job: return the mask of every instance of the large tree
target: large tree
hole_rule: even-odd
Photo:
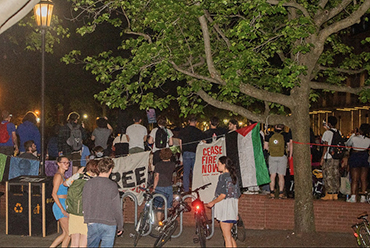
[[[272,0],[138,0],[71,0],[77,13],[74,20],[84,19],[84,26],[77,30],[82,35],[94,32],[99,25],[112,24],[122,36],[118,48],[81,59],[78,51],[73,51],[63,59],[67,62],[76,62],[78,58],[85,63],[85,67],[93,73],[98,81],[107,85],[107,89],[95,96],[101,101],[113,108],[123,108],[132,103],[138,103],[142,108],[155,107],[161,109],[167,108],[172,100],[177,100],[182,112],[186,114],[199,112],[207,104],[236,113],[255,121],[273,124],[282,123],[291,127],[294,140],[300,143],[308,143],[310,123],[309,112],[310,102],[319,96],[317,92],[324,90],[350,93],[359,95],[366,102],[368,93],[364,88],[353,88],[343,85],[346,75],[366,71],[369,67],[368,62],[369,56],[366,52],[355,53],[350,45],[343,43],[343,38],[349,35],[349,27],[359,22],[370,7],[370,0],[290,0],[284,1]],[[309,145],[294,144],[295,179],[295,228],[298,233],[315,231],[313,208],[310,154]],[[166,94],[176,89],[176,94]]]

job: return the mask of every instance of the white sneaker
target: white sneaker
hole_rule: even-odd
[[[365,195],[361,195],[360,202],[362,203],[366,203],[367,201]]]
[[[356,196],[355,195],[351,195],[351,197],[350,198],[346,200],[346,202],[355,203],[356,203]]]

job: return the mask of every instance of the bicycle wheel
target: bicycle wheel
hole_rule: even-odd
[[[359,229],[359,235],[361,239],[362,243],[361,247],[370,247],[370,236],[368,228],[363,224],[364,225],[360,225],[358,231]]]
[[[135,228],[134,245],[136,247],[138,242],[142,235],[148,231],[149,229],[148,220],[149,222],[148,213],[141,212],[137,225],[138,228]]]
[[[196,226],[197,234],[199,239],[200,245],[203,248],[207,247],[206,246],[206,236],[205,234],[206,232],[204,224],[199,217],[198,219],[197,217]]]
[[[244,242],[246,239],[246,231],[243,220],[242,219],[240,215],[238,214],[239,219],[236,224],[237,228],[237,232],[236,236],[238,238],[234,240],[240,240],[238,241]]]
[[[178,224],[177,220],[175,220],[169,224],[160,235],[157,239],[155,243],[154,242],[154,247],[162,247],[171,237],[177,228]]]

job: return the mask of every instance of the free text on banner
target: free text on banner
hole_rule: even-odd
[[[193,176],[192,189],[195,189],[203,185],[208,183],[212,183],[207,189],[199,191],[201,200],[207,203],[213,200],[215,190],[217,185],[219,174],[217,167],[218,158],[226,154],[225,147],[225,138],[220,138],[214,142],[209,144],[201,142],[197,147],[195,164],[194,165]]]
[[[139,205],[141,205],[144,199],[143,195],[143,191],[139,189],[139,186],[143,187],[147,187],[147,180],[149,160],[149,156],[150,152],[149,151],[128,155],[130,156],[115,158],[113,159],[115,166],[113,170],[112,169],[111,179],[117,183],[120,191],[127,191],[131,192],[135,194],[138,200]]]

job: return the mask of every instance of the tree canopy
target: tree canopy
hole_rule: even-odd
[[[73,51],[63,58],[68,63],[79,60],[85,62],[85,68],[95,75],[97,81],[106,84],[107,88],[95,96],[110,107],[124,109],[131,103],[139,103],[142,109],[153,107],[160,109],[167,108],[172,100],[177,100],[183,114],[196,113],[201,112],[205,103],[221,109],[232,111],[255,121],[264,122],[268,121],[272,124],[284,123],[292,128],[294,140],[303,143],[308,142],[309,132],[309,111],[310,101],[314,101],[319,97],[318,92],[322,90],[346,92],[359,95],[362,101],[367,101],[370,95],[367,85],[355,88],[343,85],[347,75],[368,71],[370,54],[365,51],[355,53],[352,45],[343,42],[344,38],[351,36],[349,27],[360,21],[370,8],[370,0],[288,0],[284,1],[274,0],[201,0],[197,1],[183,0],[130,0],[126,1],[112,0],[72,0],[76,13],[75,20],[84,19],[84,25],[77,30],[82,36],[94,32],[97,26],[110,24],[120,32],[122,39],[115,50],[102,51],[98,54],[80,58],[81,51]],[[295,145],[296,189],[295,220],[296,231],[314,231],[314,223],[311,190],[311,176],[309,160],[309,147]],[[370,37],[363,41],[370,41]]]

